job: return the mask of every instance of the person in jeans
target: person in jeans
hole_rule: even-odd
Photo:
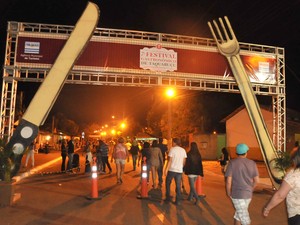
[[[202,158],[200,153],[196,142],[191,142],[190,149],[190,150],[187,154],[187,158],[186,163],[184,169],[185,174],[189,177],[188,178],[190,189],[188,200],[192,202],[193,198],[196,200],[195,203],[196,205],[199,201],[199,197],[195,189],[195,183],[199,175],[200,177],[201,175],[201,179],[203,179],[203,171]]]
[[[158,168],[158,178],[159,182],[158,187],[160,188],[162,187],[163,179],[163,170],[165,163],[166,155],[168,151],[168,149],[167,145],[163,143],[163,138],[159,138],[159,140],[158,147],[160,148],[162,155],[163,161],[162,165]]]
[[[228,197],[230,197],[232,202],[235,209],[234,222],[235,225],[246,225],[251,224],[248,208],[252,198],[253,191],[259,180],[259,176],[258,171],[256,164],[253,160],[247,159],[247,153],[249,148],[246,144],[242,143],[236,146],[236,150],[237,158],[230,160],[227,168],[225,173],[226,181],[226,190]]]
[[[130,149],[130,152],[132,156],[133,169],[134,171],[136,170],[136,166],[138,159],[139,150],[138,143],[136,140],[134,140]]]
[[[168,154],[168,159],[167,164],[165,170],[165,175],[167,172],[166,181],[166,197],[165,201],[168,202],[172,200],[170,194],[170,189],[171,183],[173,179],[174,178],[176,186],[176,198],[175,203],[176,205],[180,205],[181,197],[181,187],[180,189],[183,170],[187,156],[185,149],[183,149],[180,145],[180,139],[178,138],[173,138],[172,142],[172,146],[173,146],[170,150]]]
[[[65,165],[67,154],[67,149],[66,142],[63,138],[63,140],[61,140],[61,155],[62,159],[61,170],[63,173],[66,169]]]
[[[68,142],[67,144],[68,148],[68,162],[67,169],[68,171],[72,170],[73,166],[73,160],[74,150],[75,146],[74,148],[73,138],[71,136],[71,138]]]
[[[144,162],[144,157],[146,161],[147,173],[147,183],[149,184],[150,175],[151,165],[150,160],[151,156],[150,149],[150,143],[146,141],[145,141],[143,145],[143,148],[142,148],[140,156],[139,162],[138,166],[140,163],[141,165],[142,166]],[[141,174],[142,176],[142,173]]]
[[[104,141],[100,140],[99,141],[99,149],[101,154],[102,168],[102,173],[106,174],[106,164],[109,170],[109,174],[113,173],[112,172],[112,169],[108,160],[109,147],[108,146]]]
[[[157,140],[154,140],[150,149],[150,163],[151,167],[152,179],[153,185],[151,186],[155,189],[157,188],[156,184],[156,175],[158,171],[158,168],[162,167],[163,159],[161,151],[159,147],[158,148],[158,144]],[[158,187],[161,188],[161,186]]]

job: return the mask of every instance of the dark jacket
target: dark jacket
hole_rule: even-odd
[[[103,143],[102,143],[99,150],[100,150],[101,156],[103,157],[107,157],[109,152],[109,149],[107,144]]]
[[[130,149],[130,153],[133,155],[138,155],[139,151],[139,149],[138,145],[132,145]]]
[[[165,161],[166,157],[165,157],[168,150],[168,149],[167,145],[160,143],[159,142],[158,146],[161,150],[162,155],[163,157],[163,161]]]
[[[150,165],[150,161],[151,155],[150,148],[143,148],[141,151],[142,158],[141,159],[143,163],[143,158],[146,157],[146,162],[149,166]]]
[[[64,142],[62,142],[61,145],[61,156],[67,156],[67,148]]]
[[[188,175],[190,174],[204,176],[203,173],[203,168],[201,155],[190,154],[192,153],[190,152],[188,152],[187,155],[186,163],[184,169],[185,174]]]
[[[71,139],[68,143],[68,154],[74,153],[74,145],[72,140]]]

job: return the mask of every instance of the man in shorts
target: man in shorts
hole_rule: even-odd
[[[229,162],[225,175],[226,179],[226,190],[227,194],[231,199],[233,203],[235,209],[234,222],[235,225],[247,225],[251,223],[248,208],[252,198],[253,190],[257,184],[259,180],[259,176],[258,171],[256,164],[253,160],[247,159],[247,154],[249,147],[245,144],[238,144],[236,147],[236,151],[237,157]]]

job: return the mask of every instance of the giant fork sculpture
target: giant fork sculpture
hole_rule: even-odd
[[[252,87],[248,76],[245,70],[239,54],[240,49],[239,44],[236,38],[230,23],[226,15],[224,18],[228,29],[230,33],[228,33],[223,21],[220,17],[219,22],[222,28],[223,34],[219,27],[217,22],[213,19],[214,29],[210,22],[207,23],[213,36],[217,44],[217,47],[220,53],[226,57],[228,61],[238,86],[243,99],[251,121],[257,139],[269,174],[272,183],[277,190],[284,175],[284,174],[275,168],[273,158],[278,157],[277,152],[271,139],[261,113],[260,108]],[[218,40],[215,30],[216,30],[219,38]]]

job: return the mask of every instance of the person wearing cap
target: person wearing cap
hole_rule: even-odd
[[[235,209],[234,220],[234,225],[246,225],[251,224],[248,208],[252,198],[253,191],[259,180],[259,176],[257,166],[255,162],[247,158],[247,153],[249,148],[246,144],[242,143],[236,146],[236,151],[237,157],[229,162],[225,175],[226,179],[226,193],[231,199],[233,203]]]

